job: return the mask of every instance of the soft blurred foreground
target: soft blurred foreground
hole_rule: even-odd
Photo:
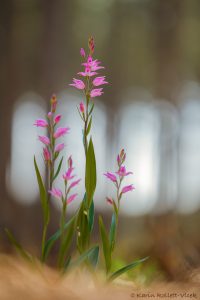
[[[72,274],[61,277],[55,270],[42,266],[38,262],[34,265],[27,265],[26,263],[13,258],[0,255],[0,299],[9,300],[13,300],[18,299],[22,300],[26,299],[35,300],[39,299],[48,300],[61,300],[68,299],[72,300],[93,299],[103,299],[107,300],[151,298],[164,299],[199,299],[200,295],[199,285],[200,279],[195,273],[190,275],[190,281],[187,283],[165,283],[161,281],[154,283],[150,286],[145,286],[141,283],[133,283],[133,281],[118,280],[111,284],[105,284],[105,283],[100,274],[98,274],[94,277],[90,274],[86,273],[82,270],[77,270]]]
[[[35,153],[45,178],[45,172],[41,155],[42,148],[38,141],[39,130],[33,126],[35,119],[44,117],[49,108],[49,100],[52,94],[56,92],[59,102],[59,109],[63,116],[62,125],[70,126],[71,132],[65,141],[66,146],[65,153],[68,157],[72,153],[78,176],[82,178],[82,184],[78,192],[81,200],[84,187],[84,154],[82,143],[81,123],[76,108],[81,100],[80,94],[68,86],[80,66],[79,48],[86,47],[88,36],[94,35],[96,43],[96,55],[106,67],[105,71],[109,84],[105,89],[105,94],[100,99],[95,101],[93,137],[97,160],[98,176],[97,190],[95,195],[96,215],[102,213],[108,225],[110,221],[111,211],[105,200],[105,196],[112,196],[113,191],[102,174],[109,170],[115,170],[116,155],[122,147],[126,149],[128,169],[134,173],[130,180],[137,189],[123,201],[120,222],[120,233],[116,255],[116,268],[137,258],[151,256],[145,265],[132,272],[130,277],[132,281],[147,284],[156,280],[175,280],[190,281],[190,276],[200,268],[200,84],[200,44],[198,40],[200,32],[200,2],[196,0],[87,0],[59,1],[41,0],[1,0],[0,21],[0,62],[1,66],[0,83],[0,141],[0,228],[1,232],[0,251],[14,253],[5,236],[4,227],[9,228],[21,244],[32,253],[39,255],[41,238],[42,219],[37,185],[33,163],[33,157]],[[2,274],[6,274],[4,283],[6,288],[6,280],[14,283],[22,275],[28,288],[32,281],[39,283],[39,279],[16,261],[17,274],[10,272],[15,262],[6,258],[5,263],[1,260]],[[52,222],[49,229],[49,235],[57,230],[60,210],[55,200],[51,205]],[[97,241],[98,229],[96,223],[93,241]],[[78,201],[71,206],[71,214],[76,208]],[[53,291],[43,283],[49,294]],[[54,253],[52,253],[51,264],[54,265]]]

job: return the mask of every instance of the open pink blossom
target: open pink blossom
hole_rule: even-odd
[[[78,185],[78,183],[82,180],[80,179],[79,179],[75,181],[70,184],[69,189],[73,188],[74,186]]]
[[[56,145],[55,150],[55,152],[59,152],[63,150],[65,146],[64,143],[59,143],[61,144]]]
[[[72,175],[72,173],[74,169],[75,168],[69,167],[68,169],[63,176],[63,179],[66,181],[73,179],[75,176],[76,175]]]
[[[40,127],[48,127],[48,122],[46,120],[42,119],[37,119],[34,124],[35,126]]]
[[[121,166],[117,172],[115,173],[122,177],[127,176],[131,174],[133,174],[133,172],[127,172],[125,166]]]
[[[85,83],[81,80],[73,78],[73,83],[68,85],[73,86],[76,88],[81,90],[85,89]]]
[[[85,68],[85,71],[83,72],[79,72],[78,75],[80,75],[84,77],[89,76],[87,77],[91,77],[98,74],[96,73],[98,72],[93,72],[89,69],[91,68]]]
[[[51,157],[50,153],[48,149],[49,148],[44,147],[46,148],[43,148],[43,155],[46,162],[49,161],[50,161]]]
[[[57,128],[54,134],[54,138],[58,138],[62,136],[63,136],[69,132],[70,128],[66,127],[61,127]]]
[[[74,201],[78,194],[76,193],[77,194],[73,194],[70,196],[69,197],[67,200],[67,204],[72,203],[70,202]]]
[[[50,141],[48,137],[46,136],[38,136],[38,138],[42,143],[46,145],[50,145]]]
[[[54,119],[54,123],[56,124],[59,123],[60,119],[61,120],[62,115],[60,114],[58,115],[56,115]]]
[[[108,84],[109,83],[105,81],[105,76],[99,76],[101,77],[96,77],[93,81],[93,85],[95,86],[99,86],[104,84]]]
[[[93,98],[99,96],[100,96],[104,93],[102,92],[103,88],[98,88],[100,89],[92,89],[90,93],[90,96]]]
[[[86,53],[85,55],[85,51],[82,47],[80,50],[80,55],[83,57],[85,57]]]
[[[85,112],[85,107],[83,102],[82,101],[79,105],[80,112],[83,113]]]
[[[104,67],[102,66],[98,66],[102,63],[96,59],[97,60],[93,60],[91,56],[89,56],[87,60],[87,62],[81,64],[87,68],[91,70],[89,71],[96,71],[100,69],[104,69]]]
[[[127,192],[131,191],[136,188],[131,184],[132,185],[130,185],[123,187],[121,193],[123,194]]]
[[[56,188],[52,188],[52,190],[49,190],[49,193],[53,196],[58,199],[62,199],[62,193],[60,189]]]
[[[117,177],[113,174],[109,172],[105,173],[104,175],[113,182],[117,182]]]

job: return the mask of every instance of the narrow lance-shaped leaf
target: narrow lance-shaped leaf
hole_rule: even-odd
[[[116,232],[116,225],[117,227],[116,220],[116,214],[114,213],[113,212],[111,222],[109,235],[110,247],[111,253],[114,249],[115,244]]]
[[[114,280],[115,279],[124,273],[125,273],[130,270],[134,268],[140,264],[148,259],[150,257],[145,257],[145,258],[138,260],[132,263],[127,265],[113,273],[108,279],[110,281]]]
[[[12,233],[7,229],[5,229],[6,234],[8,238],[11,243],[15,248],[18,253],[24,258],[27,260],[32,262],[33,260],[32,256],[25,250],[24,249],[16,240]]]
[[[92,232],[93,227],[94,223],[94,202],[93,199],[89,209],[88,222],[89,227],[89,231]]]
[[[34,155],[34,162],[35,170],[37,178],[40,194],[40,198],[43,211],[44,219],[45,223],[49,222],[48,221],[49,215],[49,210],[48,206],[46,190],[45,189],[42,178],[39,171],[35,157]]]
[[[94,103],[93,103],[89,111],[89,117],[91,115],[94,108]]]
[[[76,219],[74,218],[72,218],[70,223],[67,228],[66,227],[64,231],[65,237],[64,242],[59,254],[59,265],[61,266],[63,265],[65,260],[66,254],[70,246],[73,236],[75,227],[75,223]]]
[[[87,202],[88,208],[89,208],[92,201],[93,197],[96,187],[96,162],[93,144],[92,139],[90,139],[90,140],[86,156],[86,164],[85,181],[85,185],[87,197]]]
[[[88,260],[89,258],[90,262],[93,262],[93,266],[96,266],[96,264],[98,260],[99,250],[99,246],[93,246],[93,247],[86,251],[73,262],[69,265],[69,268],[76,267],[80,265],[82,263]]]
[[[47,241],[45,245],[44,254],[44,260],[46,260],[51,249],[56,241],[60,238],[61,234],[61,230],[60,229],[56,231],[56,233],[51,236]],[[67,230],[70,226],[76,219],[76,214],[74,217],[67,222],[64,226],[64,230]]]
[[[91,117],[88,125],[86,131],[86,135],[88,135],[90,133],[92,121],[92,117]]]
[[[63,158],[63,156],[60,161],[56,172],[53,178],[53,181],[56,179],[60,172],[62,166]]]
[[[99,217],[99,226],[100,232],[102,243],[104,256],[106,268],[107,274],[110,270],[111,266],[111,256],[110,245],[107,233],[105,227],[105,226],[103,222],[102,217]]]

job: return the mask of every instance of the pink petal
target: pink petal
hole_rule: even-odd
[[[61,127],[57,128],[57,129],[54,134],[54,138],[58,138],[62,136],[63,136],[69,132],[70,128],[66,127],[68,128],[64,127]]]
[[[75,200],[75,199],[78,194],[76,193],[77,194],[72,194],[67,200],[67,204],[68,204]]]
[[[37,119],[34,124],[35,126],[40,127],[48,127],[48,122],[46,120],[42,119]]]
[[[46,145],[50,145],[50,141],[48,137],[46,136],[38,136],[38,138],[42,143]]]

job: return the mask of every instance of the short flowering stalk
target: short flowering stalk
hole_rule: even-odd
[[[50,101],[51,110],[47,115],[47,119],[39,119],[35,121],[34,125],[38,127],[42,127],[47,129],[47,135],[39,135],[38,138],[40,142],[44,145],[43,152],[43,156],[47,169],[47,177],[48,177],[46,190],[52,190],[53,182],[57,176],[59,172],[55,172],[55,163],[60,153],[64,147],[64,143],[56,144],[57,139],[69,132],[69,128],[65,127],[60,127],[56,129],[57,124],[59,124],[62,116],[60,115],[55,115],[57,107],[57,99],[55,95],[53,95]],[[44,197],[43,204],[45,212],[44,213],[44,224],[42,238],[42,253],[41,258],[43,262],[44,259],[44,255],[46,239],[47,230],[50,218],[49,202],[51,194],[44,192],[40,195]],[[35,167],[37,167],[36,164],[36,159],[35,162]],[[40,178],[40,185],[42,181]],[[59,162],[62,163],[62,160]],[[45,197],[42,195],[46,195]],[[45,186],[44,189],[45,191]]]
[[[71,190],[79,184],[80,180],[81,179],[75,180],[73,180],[74,177],[73,172],[74,168],[73,167],[73,162],[71,156],[70,156],[68,160],[68,167],[67,171],[63,174],[62,178],[64,182],[64,192],[63,192],[59,189],[55,187],[48,191],[51,195],[62,202],[62,211],[60,221],[60,229],[61,233],[60,240],[60,246],[58,258],[58,266],[59,268],[63,268],[66,257],[66,253],[70,245],[70,241],[71,235],[69,235],[69,230],[66,234],[65,229],[67,208],[67,206],[76,199],[77,195],[77,193],[71,193]]]
[[[115,248],[117,232],[120,206],[122,198],[123,197],[125,193],[132,191],[134,188],[133,184],[123,186],[122,188],[122,185],[126,176],[133,174],[132,172],[127,172],[126,168],[124,164],[126,157],[126,155],[123,148],[119,154],[118,153],[117,160],[118,169],[115,173],[108,172],[104,174],[114,185],[116,189],[116,197],[114,198],[107,197],[106,199],[108,204],[112,206],[113,208],[113,212],[110,229],[109,236],[109,247],[108,247],[105,246],[105,238],[104,240],[105,230],[104,225],[102,220],[100,217],[100,230],[102,238],[105,259],[107,272],[108,274],[112,266],[112,254]],[[108,252],[107,248],[109,248],[109,254]]]

